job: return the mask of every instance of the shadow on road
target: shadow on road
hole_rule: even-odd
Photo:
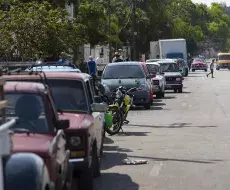
[[[103,173],[101,177],[95,180],[95,189],[98,190],[137,190],[139,189],[139,185],[136,183],[132,181],[131,177],[125,174],[113,173]]]
[[[148,159],[158,161],[172,161],[181,162],[196,163],[207,164],[211,164],[216,162],[225,161],[223,160],[214,160],[210,159],[212,160],[196,159],[186,159],[170,158],[164,158],[154,157],[150,157],[134,156],[128,156],[132,158],[144,159]]]
[[[134,124],[129,123],[128,125],[138,127],[142,127],[157,128],[190,128],[188,127],[193,128],[191,127],[198,128],[214,128],[218,126],[211,126],[213,125],[205,126],[192,126],[192,124],[190,123],[175,123],[168,125],[157,125],[159,126],[154,125]]]
[[[118,151],[114,152],[104,152],[103,155],[101,164],[101,168],[102,170],[106,170],[115,166],[118,166],[123,164],[122,161],[123,160],[127,158],[127,154],[125,153],[117,152]]]
[[[176,92],[178,93],[174,93],[174,91],[168,91],[164,93],[167,94],[180,94],[178,95],[183,94],[191,94],[193,92],[185,91],[184,91],[181,93]]]
[[[194,78],[201,77],[206,77],[206,76],[205,72],[204,75],[202,75],[196,76],[198,75],[194,76],[188,76],[188,78],[196,77]]]
[[[105,144],[113,144],[115,142],[113,140],[108,137],[105,136],[104,143]]]
[[[126,152],[134,152],[132,150],[124,148],[120,148],[119,146],[104,146],[103,149],[105,151],[113,151]]]
[[[173,96],[167,96],[169,95],[165,96],[164,98],[161,99],[175,99],[177,97]]]
[[[153,105],[151,106],[163,106],[167,104],[163,103],[153,102]]]

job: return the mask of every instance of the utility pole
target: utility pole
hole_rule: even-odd
[[[107,15],[108,13],[108,35],[110,38],[111,34],[111,0],[108,0]],[[111,46],[111,42],[109,40],[109,62],[112,62],[112,54],[111,50],[112,50]]]
[[[132,0],[133,2],[133,7],[132,12],[133,16],[132,23],[133,27],[132,25],[132,60],[136,60],[136,34],[137,36],[136,27],[136,0]]]

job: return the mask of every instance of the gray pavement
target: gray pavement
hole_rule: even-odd
[[[124,127],[125,134],[121,134],[107,138],[105,143],[104,154],[102,161],[102,176],[94,181],[97,190],[182,190],[230,190],[230,84],[230,71],[220,71],[215,71],[216,78],[207,78],[205,72],[199,71],[190,74],[184,81],[185,86],[183,94],[167,93],[164,99],[160,100],[155,99],[154,104],[151,110],[137,109],[131,111],[129,115],[130,124]],[[127,157],[131,159],[146,159],[150,163],[143,165],[123,165],[121,161]]]

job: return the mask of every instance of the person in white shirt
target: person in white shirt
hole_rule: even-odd
[[[216,60],[213,59],[210,65],[210,73],[207,74],[207,78],[211,73],[212,77],[213,78],[214,78],[213,74],[214,70],[214,61]]]
[[[115,55],[112,61],[112,63],[117,62],[123,62],[123,60],[118,52],[115,52]]]
[[[104,69],[104,68],[106,65],[104,62],[103,53],[100,53],[99,57],[96,59],[96,62],[98,74],[100,77],[102,73]]]

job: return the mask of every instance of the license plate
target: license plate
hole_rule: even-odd
[[[72,158],[81,157],[85,156],[85,152],[83,151],[70,151],[70,157]]]

